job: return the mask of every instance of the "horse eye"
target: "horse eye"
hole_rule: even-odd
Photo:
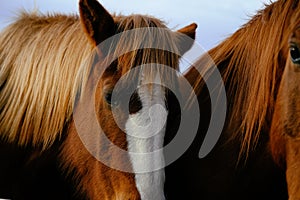
[[[109,92],[105,94],[105,100],[110,106],[111,104],[112,96],[112,92]]]
[[[300,53],[299,48],[295,45],[291,45],[290,49],[290,53],[292,61],[294,64],[300,64]]]
[[[110,92],[105,93],[104,98],[108,105],[109,104],[111,106],[117,106],[118,105],[118,101],[116,99],[112,99],[112,91],[108,91]]]

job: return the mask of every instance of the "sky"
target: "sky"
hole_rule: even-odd
[[[98,0],[109,12],[119,14],[147,14],[163,20],[167,23],[168,27],[174,30],[179,29],[189,24],[194,22],[198,24],[196,40],[199,45],[205,50],[208,50],[216,45],[236,31],[240,27],[244,24],[259,10],[264,8],[264,4],[269,4],[271,0],[122,0]],[[24,9],[29,11],[37,9],[44,13],[54,13],[56,12],[70,14],[78,13],[78,0],[0,0],[0,29],[9,24],[20,10]]]

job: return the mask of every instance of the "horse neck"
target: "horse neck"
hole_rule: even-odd
[[[249,22],[219,45],[208,52],[210,57],[204,56],[197,61],[194,66],[199,69],[203,70],[203,74],[211,73],[212,66],[215,64],[221,75],[226,89],[228,105],[227,112],[226,124],[224,132],[230,132],[229,140],[236,139],[241,142],[241,152],[249,152],[257,143],[261,135],[262,131],[268,132],[269,128],[269,123],[272,117],[277,92],[283,69],[280,67],[285,59],[283,56],[287,50],[283,48],[288,39],[288,31],[286,15],[288,15],[289,8],[285,8],[281,10],[281,16],[273,10],[271,11],[267,10],[258,14]],[[193,85],[200,100],[200,105],[203,101],[202,98],[207,99],[205,91],[205,82],[199,74],[196,69],[191,68],[185,75],[189,82]],[[268,33],[279,33],[269,35]]]

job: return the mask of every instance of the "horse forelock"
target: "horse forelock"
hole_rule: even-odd
[[[170,30],[168,30],[162,21],[153,17],[144,15],[131,15],[125,17],[123,16],[115,17],[115,20],[118,25],[118,32],[120,32],[120,36],[113,46],[117,46],[111,49],[110,53],[114,58],[118,58],[119,70],[122,70],[123,75],[128,72],[127,76],[124,76],[124,80],[132,81],[133,79],[141,76],[140,70],[132,70],[133,68],[144,65],[149,65],[149,67],[141,67],[144,74],[147,74],[147,78],[154,79],[158,73],[161,79],[171,84],[175,83],[174,73],[170,73],[170,69],[178,70],[179,66],[179,48],[177,44],[178,39],[176,34]],[[129,31],[131,34],[125,34]],[[125,54],[121,53],[125,51]],[[163,66],[169,66],[167,67],[161,67]],[[122,32],[126,33],[122,34]]]
[[[277,93],[284,67],[288,48],[288,39],[292,30],[299,18],[300,10],[298,0],[279,0],[260,11],[253,18],[230,37],[220,44],[208,52],[211,57],[220,70],[227,91],[227,95],[230,100],[227,122],[227,130],[231,130],[229,141],[237,139],[241,141],[240,160],[244,155],[247,159],[249,152],[255,148],[260,137],[261,131],[269,131]],[[204,58],[197,62],[205,65],[204,70],[209,73],[212,63]],[[198,77],[194,85],[198,94],[203,86],[203,79]]]

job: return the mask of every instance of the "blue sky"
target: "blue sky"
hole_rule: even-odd
[[[197,41],[206,51],[216,45],[238,29],[242,25],[248,21],[258,10],[264,8],[264,3],[269,3],[271,0],[122,0],[99,0],[102,5],[109,11],[112,13],[133,14],[131,13],[148,14],[161,19],[167,23],[168,27],[175,30],[196,21],[198,25],[196,42]],[[21,8],[25,9],[29,11],[37,8],[44,13],[52,13],[56,12],[65,13],[78,13],[78,0],[0,0],[0,29],[7,25]]]
[[[149,14],[162,19],[167,22],[169,27],[174,29],[182,27],[192,22],[196,22],[198,25],[197,40],[205,49],[209,49],[221,41],[236,30],[249,19],[249,16],[253,15],[259,9],[263,8],[263,3],[269,2],[269,0],[128,0],[124,1],[116,0],[100,0],[101,3],[111,12],[126,14],[138,13]],[[78,0],[1,0],[0,5],[0,28],[4,27],[21,8],[25,8],[27,10],[31,10],[37,8],[43,12],[47,12],[78,13]]]

